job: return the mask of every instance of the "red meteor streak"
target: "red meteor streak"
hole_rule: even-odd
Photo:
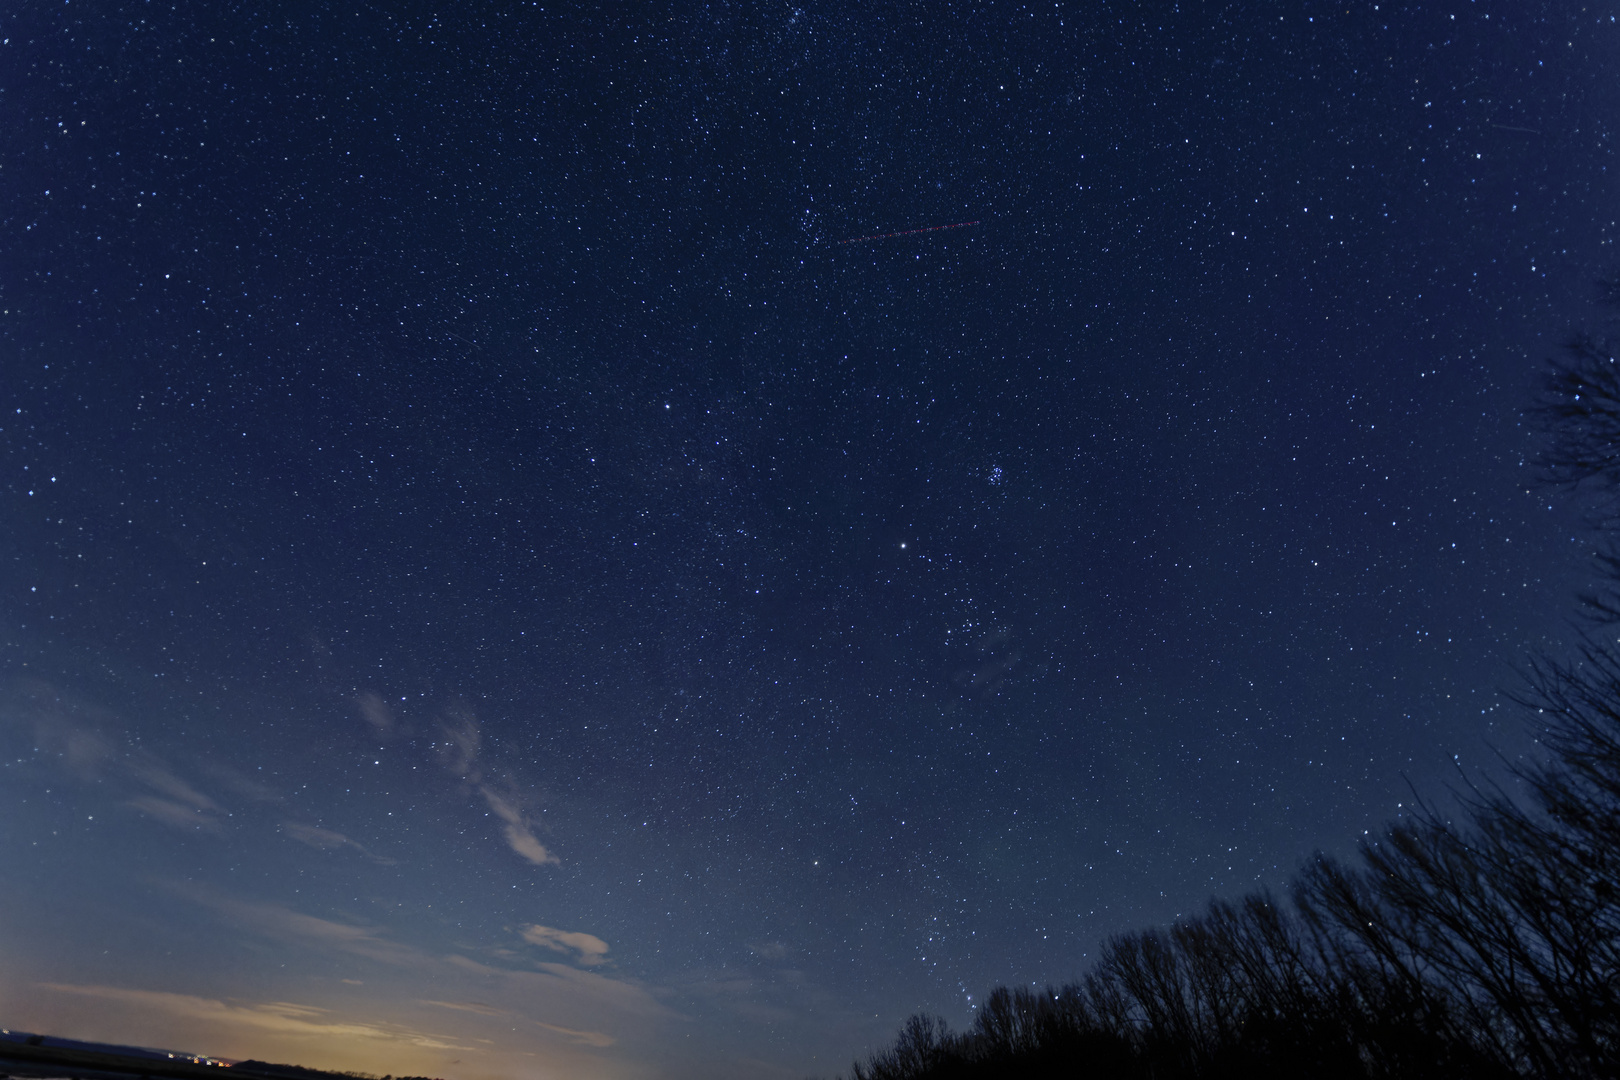
[[[884,239],[896,237],[973,226],[981,223],[976,220],[960,223],[929,227],[890,233],[857,237],[839,241],[839,245],[859,242]]]

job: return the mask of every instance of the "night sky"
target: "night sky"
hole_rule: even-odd
[[[992,986],[1079,976],[1104,939],[1264,885],[1278,889],[1313,848],[1342,854],[1406,806],[1523,751],[1525,719],[1505,695],[1534,649],[1560,649],[1590,552],[1576,505],[1533,483],[1536,372],[1571,333],[1602,318],[1591,282],[1615,260],[1620,27],[1614,2],[919,4],[205,3],[19,0],[0,17],[0,1026],[249,1058],[442,1077],[832,1077],[921,1008],[961,1025]]]

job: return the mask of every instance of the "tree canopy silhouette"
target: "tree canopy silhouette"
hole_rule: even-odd
[[[953,1033],[939,1017],[913,1016],[891,1047],[853,1065],[851,1080],[962,1080],[1003,1076],[1162,1080],[1290,1075],[1322,1080],[1400,1078],[1555,1078],[1620,1076],[1620,650],[1614,630],[1620,611],[1620,338],[1611,326],[1605,335],[1576,337],[1549,366],[1541,399],[1531,410],[1546,437],[1539,470],[1549,485],[1597,489],[1590,513],[1603,589],[1579,598],[1587,626],[1571,657],[1533,657],[1517,697],[1535,724],[1545,758],[1512,767],[1524,793],[1516,798],[1500,787],[1466,792],[1449,814],[1431,803],[1362,844],[1354,866],[1318,854],[1296,875],[1286,902],[1266,893],[1211,903],[1205,913],[1172,926],[1112,937],[1089,973],[1075,983],[1043,990],[996,988],[964,1032]],[[1601,282],[1606,302],[1620,308],[1620,277]]]

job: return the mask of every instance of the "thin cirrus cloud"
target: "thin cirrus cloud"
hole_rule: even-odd
[[[395,732],[396,722],[392,710],[380,695],[374,692],[367,692],[356,697],[355,703],[364,719],[378,735],[389,735]]]
[[[504,823],[503,834],[508,846],[519,856],[536,865],[559,864],[560,860],[541,843],[515,795],[508,791],[504,793],[489,783],[478,761],[482,736],[476,718],[466,712],[456,716],[460,722],[454,726],[448,724],[440,725],[444,741],[441,757],[449,771],[471,785],[483,799],[491,812]]]
[[[98,999],[137,1012],[155,1012],[193,1021],[200,1021],[225,1030],[255,1029],[283,1035],[332,1037],[345,1040],[362,1039],[407,1043],[427,1050],[470,1050],[474,1047],[459,1045],[452,1037],[417,1031],[396,1024],[359,1022],[338,1017],[334,1012],[314,1006],[285,1002],[251,1002],[231,1001],[170,992],[95,985],[41,983],[41,987],[54,992]]]
[[[206,760],[199,763],[199,770],[217,785],[242,798],[252,802],[274,803],[282,801],[282,795],[269,785],[251,775],[218,761]]]
[[[534,834],[523,814],[517,807],[485,785],[478,785],[478,790],[494,814],[505,822],[504,836],[512,850],[535,865],[557,864],[561,861],[550,853]]]
[[[119,726],[112,714],[42,681],[26,679],[9,697],[6,708],[0,710],[0,719],[27,729],[34,746],[59,762],[79,780],[100,780],[117,762],[117,740],[114,732]]]
[[[178,776],[165,765],[149,754],[143,754],[125,766],[127,772],[154,793],[135,796],[126,803],[152,819],[174,827],[218,834],[224,831],[224,818],[229,816],[222,806]]]
[[[188,806],[173,801],[151,796],[140,796],[127,800],[126,804],[150,819],[175,828],[218,835],[224,833],[224,823],[220,818],[196,807]]]
[[[600,1048],[613,1046],[616,1040],[611,1036],[601,1032],[570,1028],[559,1025],[531,1019],[529,1023],[543,1030],[563,1035],[581,1045]],[[481,1016],[507,1019],[516,1016],[509,1010],[501,1009],[478,1002],[455,1002],[423,999],[423,1004],[456,1011],[474,1013]]]
[[[374,961],[392,970],[372,970],[366,984],[387,987],[387,995],[463,1015],[468,1022],[500,1021],[501,1029],[526,1028],[551,1046],[562,1040],[582,1049],[601,1050],[618,1045],[616,1027],[644,1033],[656,1026],[681,1017],[660,999],[667,992],[632,979],[605,975],[574,965],[599,962],[609,947],[594,935],[539,926],[525,927],[525,940],[569,954],[575,963],[540,962],[526,967],[493,966],[453,952],[440,952],[397,940],[377,927],[323,919],[272,903],[248,901],[193,887],[173,892],[204,905],[244,931],[316,955],[349,954],[359,962]],[[463,1041],[472,1034],[451,1024]]]
[[[499,990],[495,1000],[541,1003],[597,1015],[620,1013],[648,1018],[666,1018],[674,1016],[642,983],[604,976],[565,964],[538,963],[533,970],[494,967],[455,953],[440,954],[395,940],[376,927],[334,921],[304,914],[279,904],[240,900],[195,887],[175,892],[215,912],[238,927],[268,939],[327,952],[341,952],[375,961],[443,985],[457,973],[474,976],[493,990]],[[600,957],[609,947],[594,935],[539,929],[571,939],[546,946]]]
[[[397,865],[397,860],[375,854],[358,842],[337,831],[285,820],[280,827],[283,834],[298,842],[322,851],[334,851],[353,849],[374,862],[383,865]]]
[[[524,940],[532,944],[570,955],[581,965],[591,966],[604,962],[609,949],[608,944],[597,936],[582,932],[571,932],[536,924],[524,926],[521,933]]]
[[[350,847],[364,851],[363,846],[339,832],[289,821],[282,824],[282,832],[290,838],[319,850],[335,850]]]
[[[457,1011],[474,1013],[478,1015],[492,1017],[506,1017],[512,1014],[507,1010],[477,1002],[455,1002],[424,999],[422,1003],[441,1008]]]
[[[223,834],[230,814],[227,809],[150,751],[134,746],[118,716],[44,682],[30,680],[21,687],[7,708],[0,709],[0,720],[27,728],[34,745],[56,759],[77,781],[105,782],[124,795],[123,804],[164,825],[192,832]]]
[[[599,1048],[605,1048],[613,1045],[615,1040],[610,1036],[600,1032],[573,1029],[540,1021],[532,1021],[536,1026],[545,1030],[564,1035],[579,1044]]]
[[[389,938],[376,928],[324,919],[299,912],[279,904],[238,900],[213,891],[193,886],[183,891],[178,888],[171,890],[216,913],[237,926],[263,937],[289,944],[299,944],[343,952],[396,967],[426,967],[434,961],[429,954]]]
[[[582,1014],[598,1017],[616,1015],[634,1019],[643,1027],[650,1021],[675,1019],[680,1016],[667,1006],[647,987],[636,981],[610,977],[562,963],[537,963],[535,971],[493,967],[458,954],[451,954],[444,958],[449,966],[467,974],[477,976],[502,989],[501,997],[514,1002],[550,1001],[560,1006],[565,1004]]]
[[[784,943],[775,941],[764,941],[766,942],[752,943],[748,944],[748,948],[762,959],[774,961],[784,960],[790,957],[792,951],[790,947]]]

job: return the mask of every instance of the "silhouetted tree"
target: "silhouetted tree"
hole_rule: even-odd
[[[1591,513],[1604,587],[1580,598],[1589,625],[1573,658],[1532,660],[1520,701],[1534,710],[1546,758],[1514,769],[1527,795],[1516,799],[1500,787],[1464,794],[1450,815],[1428,804],[1362,846],[1356,867],[1317,855],[1295,876],[1290,907],[1265,894],[1211,904],[1206,913],[1173,926],[1114,937],[1083,981],[1047,991],[996,989],[966,1031],[953,1035],[939,1018],[913,1017],[892,1047],[853,1067],[853,1080],[962,1080],[1003,1076],[1146,1080],[1309,1075],[1311,1080],[1620,1077],[1620,636],[1620,332],[1575,338],[1551,366],[1537,413],[1549,438],[1539,464],[1550,484],[1596,487],[1600,497]],[[1620,278],[1602,282],[1606,300],[1620,308]]]

